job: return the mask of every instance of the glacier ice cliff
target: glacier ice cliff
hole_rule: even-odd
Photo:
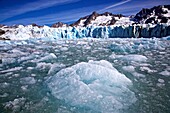
[[[170,26],[167,24],[154,24],[156,25],[148,24],[136,24],[132,25],[114,26],[98,26],[78,27],[65,27],[53,28],[46,26],[40,27],[30,25],[26,26],[20,25],[16,28],[2,28],[5,32],[6,33],[0,36],[1,37],[5,39],[18,40],[23,40],[33,38],[41,38],[46,37],[55,39],[59,39],[63,38],[70,39],[81,38],[85,37],[102,38],[129,38],[134,37],[136,38],[141,37],[148,38],[155,37],[159,38],[163,37],[168,36],[170,35]]]

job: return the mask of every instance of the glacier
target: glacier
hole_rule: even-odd
[[[70,27],[72,26],[65,27],[53,28],[46,26],[41,27],[29,25],[26,26],[20,25],[16,28],[2,28],[5,32],[6,33],[0,36],[3,37],[3,38],[13,40],[26,40],[32,38],[42,38],[47,37],[54,40],[59,39],[65,38],[66,39],[74,39],[87,37],[100,38],[133,38],[131,37],[137,38],[141,37],[148,38],[155,37],[159,38],[163,37],[168,36],[170,35],[170,28],[169,24],[135,24],[133,25],[124,25],[120,26],[116,25],[108,26],[97,26],[79,27],[81,26],[75,27]]]

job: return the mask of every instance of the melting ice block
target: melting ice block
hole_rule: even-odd
[[[71,67],[63,69],[53,76],[52,76],[47,80],[47,84],[53,96],[54,96],[58,99],[62,100],[70,106],[81,107],[79,108],[89,109],[95,112],[117,112],[127,108],[129,106],[136,101],[135,95],[134,94],[128,87],[132,84],[131,80],[127,78],[127,77],[116,70],[112,65],[112,64],[107,61],[103,60],[99,61],[89,61],[88,63],[84,62],[79,63]]]
[[[147,57],[146,57],[142,55],[139,55],[135,54],[133,55],[126,55],[118,57],[119,58],[123,60],[133,61],[140,62],[146,62],[147,61]]]

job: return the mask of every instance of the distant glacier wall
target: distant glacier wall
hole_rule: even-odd
[[[46,26],[44,26],[40,28],[39,27],[30,25],[26,26],[19,25],[17,28],[3,28],[6,32],[2,35],[0,37],[13,40],[22,40],[32,38],[41,38],[46,37],[50,38],[59,39],[63,38],[70,39],[81,38],[85,37],[102,38],[129,38],[134,37],[136,38],[141,37],[148,38],[155,37],[159,38],[163,37],[168,36],[170,35],[170,26],[165,24],[149,25],[151,24],[142,24],[144,25],[140,25],[122,26],[99,26],[79,27],[67,27],[53,28]]]

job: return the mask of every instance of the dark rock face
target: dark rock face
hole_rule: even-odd
[[[92,23],[91,22],[91,21],[96,19],[97,17],[98,15],[99,17],[99,14],[95,12],[93,12],[92,15],[89,16],[84,23],[85,25],[86,26]]]
[[[9,39],[0,37],[0,40],[11,40]]]
[[[116,22],[115,18],[113,16],[112,19],[109,25],[114,25]]]
[[[0,35],[6,34],[5,33],[5,31],[1,29],[0,30]]]
[[[34,23],[30,24],[34,27],[42,28],[43,26],[38,25]]]
[[[0,28],[5,26],[6,25],[0,24]]]
[[[32,24],[33,27],[38,26],[37,24],[33,23]]]
[[[138,13],[135,15],[134,20],[139,23],[146,23],[144,24],[152,23],[156,24],[161,23],[167,23],[168,19],[170,19],[170,17],[166,17],[163,15],[168,13],[168,11],[163,9],[165,8],[169,10],[170,10],[170,5],[165,5],[163,6],[159,5],[161,6],[156,6],[150,9],[143,9]]]
[[[64,25],[68,26],[68,25],[61,22],[59,22],[54,24],[50,27],[57,28],[65,26]]]

